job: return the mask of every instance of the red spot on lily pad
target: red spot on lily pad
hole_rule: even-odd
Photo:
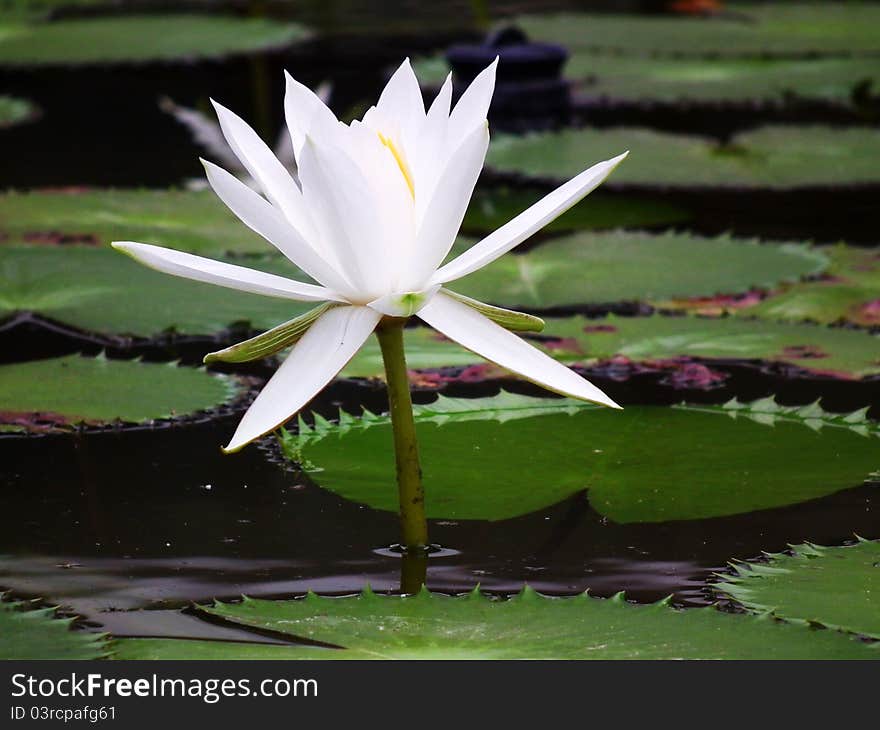
[[[708,297],[696,297],[672,300],[669,304],[676,309],[688,310],[703,316],[719,316],[729,311],[748,308],[759,304],[765,297],[765,292],[757,291],[751,291],[744,294],[728,295],[719,295]]]
[[[588,325],[583,328],[583,332],[588,333],[613,333],[618,331],[618,327],[611,325]]]
[[[572,353],[583,354],[583,350],[578,342],[575,338],[559,338],[545,340],[540,343],[544,348],[550,351],[559,352],[559,351]]]
[[[858,309],[858,321],[863,324],[880,324],[880,299],[876,299],[863,304]]]
[[[819,359],[828,357],[829,355],[818,347],[813,345],[791,345],[785,347],[782,352],[781,357],[785,359]]]

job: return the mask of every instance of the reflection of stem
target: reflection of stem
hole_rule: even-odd
[[[385,318],[376,331],[381,347],[385,369],[390,413],[393,431],[400,509],[401,543],[406,550],[416,553],[423,553],[427,543],[427,527],[424,505],[424,492],[421,479],[416,433],[403,344],[403,318]]]
[[[426,583],[428,556],[426,549],[418,549],[416,550],[405,550],[401,557],[400,584],[400,592],[403,594],[417,594]]]

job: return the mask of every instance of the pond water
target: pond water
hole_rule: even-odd
[[[182,636],[256,640],[253,634],[209,623],[178,610],[191,602],[251,596],[272,597],[306,593],[351,594],[368,584],[378,591],[398,590],[401,561],[387,550],[397,534],[397,516],[340,498],[281,461],[271,444],[226,457],[220,452],[241,412],[185,425],[22,438],[0,435],[0,485],[5,503],[0,518],[0,586],[18,596],[42,597],[119,636]],[[380,89],[389,65],[403,54],[442,48],[456,32],[446,29],[388,40],[367,35],[351,42],[321,41],[288,53],[182,66],[173,64],[100,69],[0,71],[0,89],[34,99],[45,112],[39,121],[0,133],[1,187],[7,188],[106,186],[168,187],[202,173],[188,131],[158,109],[157,98],[167,95],[188,106],[203,106],[211,96],[255,122],[267,138],[275,138],[282,119],[280,74],[285,67],[307,85],[332,79],[334,110],[355,112]],[[503,521],[432,521],[430,538],[444,549],[430,558],[426,585],[433,590],[462,593],[478,584],[490,592],[515,593],[526,583],[547,594],[570,594],[587,590],[604,597],[624,590],[630,599],[648,603],[673,594],[676,605],[695,606],[714,601],[706,583],[731,560],[753,559],[800,541],[839,546],[859,536],[880,539],[880,493],[875,486],[855,483],[834,495],[785,507],[729,517],[650,524],[616,524],[595,511],[582,493],[535,513]],[[717,403],[776,395],[782,402],[804,404],[821,397],[826,410],[845,412],[880,403],[880,377],[858,381],[812,376],[791,368],[730,360],[711,364],[726,377],[707,388],[668,380],[655,372],[596,370],[591,379],[623,404],[669,404],[686,400]],[[710,233],[728,229],[780,238],[833,240],[845,229],[853,240],[877,242],[866,218],[829,218],[818,206],[791,207],[788,218],[778,216],[778,199],[769,196],[751,210],[740,198],[719,211],[700,202],[695,229]],[[70,336],[69,332],[25,321],[0,327],[0,363],[102,349],[105,343]],[[380,412],[384,397],[380,386],[351,381],[333,385],[313,406],[329,417],[340,404],[354,414],[362,404]],[[198,340],[144,344],[139,350],[110,352],[195,363],[209,347]],[[498,383],[448,385],[447,394],[473,396],[497,389]],[[601,124],[632,123],[633,108],[617,120],[604,111]],[[726,124],[698,130],[711,137],[727,134]],[[694,118],[680,117],[681,129],[693,131]],[[428,401],[435,395],[421,391],[416,400]],[[663,127],[676,127],[665,111]],[[708,115],[706,125],[723,121]]]
[[[388,548],[397,531],[396,516],[337,497],[278,459],[273,447],[251,448],[231,458],[219,451],[238,417],[234,415],[201,424],[120,432],[0,439],[5,507],[0,523],[0,582],[22,596],[46,596],[119,636],[162,635],[237,638],[228,627],[211,625],[176,610],[192,601],[249,596],[276,597],[313,591],[331,594],[355,593],[368,583],[376,590],[398,590],[401,562]],[[430,559],[426,584],[433,590],[458,593],[479,585],[489,592],[514,593],[526,583],[547,594],[570,594],[586,590],[603,597],[623,590],[631,600],[654,601],[671,594],[680,606],[702,605],[712,600],[705,583],[731,559],[752,559],[800,541],[842,545],[858,536],[880,538],[880,493],[875,486],[855,484],[835,494],[792,506],[727,517],[654,524],[616,524],[595,511],[582,493],[541,511],[505,521],[431,521],[431,538],[445,549]],[[713,393],[675,390],[644,378],[640,389],[592,378],[625,404],[642,389],[653,394],[652,402],[673,402],[686,397],[716,402],[769,389],[769,380],[752,370],[735,370],[724,388]],[[382,402],[376,389],[339,384],[315,404],[328,415],[336,406]],[[802,403],[823,393],[820,383],[801,380]],[[488,387],[458,387],[461,395],[483,394]],[[838,405],[852,397],[832,393],[826,401]],[[387,490],[396,489],[390,472]],[[145,614],[131,609],[158,609]],[[434,397],[422,392],[418,401]]]

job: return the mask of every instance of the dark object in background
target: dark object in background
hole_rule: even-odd
[[[505,128],[544,128],[558,125],[568,119],[571,111],[571,97],[569,83],[562,78],[562,69],[569,56],[567,49],[557,44],[530,42],[523,31],[512,25],[490,33],[481,44],[453,45],[446,51],[446,59],[454,73],[455,95],[460,95],[476,76],[498,56],[499,62],[495,91],[490,112],[493,121]]]

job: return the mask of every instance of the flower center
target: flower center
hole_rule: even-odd
[[[377,132],[380,140],[389,150],[393,156],[406,182],[412,197],[414,198],[414,183],[407,164],[404,158],[392,140],[381,133]]]

